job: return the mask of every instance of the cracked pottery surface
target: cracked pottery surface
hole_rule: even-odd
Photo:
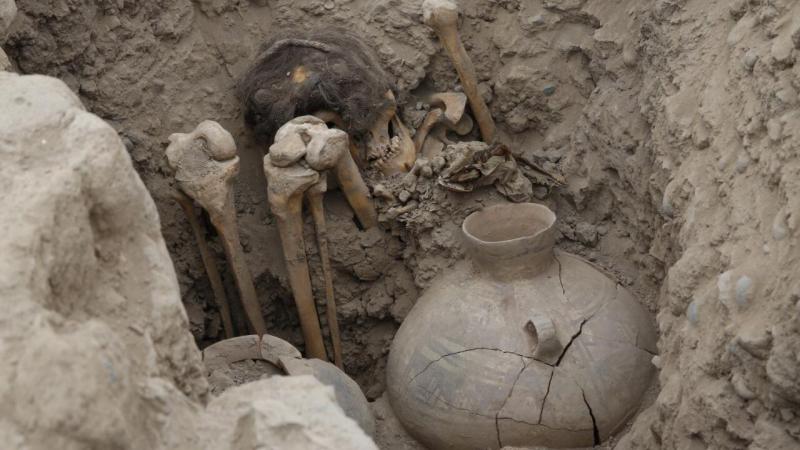
[[[493,205],[466,218],[463,228],[470,257],[433,282],[403,323],[392,344],[387,371],[389,396],[395,412],[411,434],[431,448],[498,448],[509,446],[579,447],[597,444],[617,431],[637,408],[654,372],[650,361],[656,351],[656,335],[649,316],[630,294],[589,263],[571,254],[553,250],[555,215],[541,204]],[[542,356],[536,348],[544,344],[544,333],[532,333],[530,322],[539,323],[544,316],[553,324],[554,354]]]

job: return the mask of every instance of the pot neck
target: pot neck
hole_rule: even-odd
[[[467,251],[472,261],[480,271],[496,279],[504,280],[534,276],[544,271],[555,262],[554,254],[555,232],[555,214],[545,206],[531,203],[494,205],[472,214],[465,220],[462,226]]]

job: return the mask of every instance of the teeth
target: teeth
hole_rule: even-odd
[[[397,142],[392,142],[392,144],[387,146],[383,145],[371,148],[369,152],[369,159],[379,168],[387,164],[401,153],[401,148]]]

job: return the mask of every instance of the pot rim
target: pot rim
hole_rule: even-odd
[[[544,205],[533,203],[507,203],[488,206],[471,214],[462,222],[462,231],[469,245],[482,252],[499,256],[504,253],[519,254],[546,251],[554,246],[554,226],[557,218],[554,212]],[[521,221],[535,221],[542,225],[530,233],[521,228],[519,235],[509,239],[489,240],[480,237],[474,232],[477,222],[491,220],[499,216]]]

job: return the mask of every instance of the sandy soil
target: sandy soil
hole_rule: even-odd
[[[462,34],[502,138],[520,159],[538,162],[565,175],[568,185],[558,189],[536,188],[536,196],[559,214],[559,246],[596,262],[636,294],[656,316],[660,333],[659,380],[651,400],[616,444],[618,448],[797,448],[800,439],[798,370],[800,286],[794,269],[800,254],[796,241],[800,203],[800,107],[800,4],[791,0],[621,0],[611,5],[601,0],[464,1]],[[456,89],[457,77],[431,31],[421,23],[421,0],[252,1],[241,0],[101,1],[21,0],[4,49],[19,71],[45,73],[64,79],[90,109],[113,125],[121,135],[139,173],[156,202],[195,339],[201,346],[219,339],[222,331],[206,277],[187,222],[169,196],[170,178],[163,152],[169,133],[190,130],[203,119],[218,120],[235,135],[242,160],[236,199],[243,243],[271,332],[300,346],[301,341],[273,219],[268,210],[260,160],[264,152],[245,129],[233,88],[262,44],[275,30],[344,24],[368,38],[399,89],[409,123],[419,116],[416,99],[429,92]],[[491,188],[466,196],[439,193],[440,208],[382,221],[381,229],[359,231],[344,201],[334,192],[326,201],[347,372],[359,382],[370,399],[382,397],[386,353],[393,334],[418,295],[434,277],[461,256],[458,233],[461,220],[474,209],[501,199]],[[229,295],[236,298],[231,276],[223,270]],[[311,258],[316,281],[321,275],[315,256]]]

